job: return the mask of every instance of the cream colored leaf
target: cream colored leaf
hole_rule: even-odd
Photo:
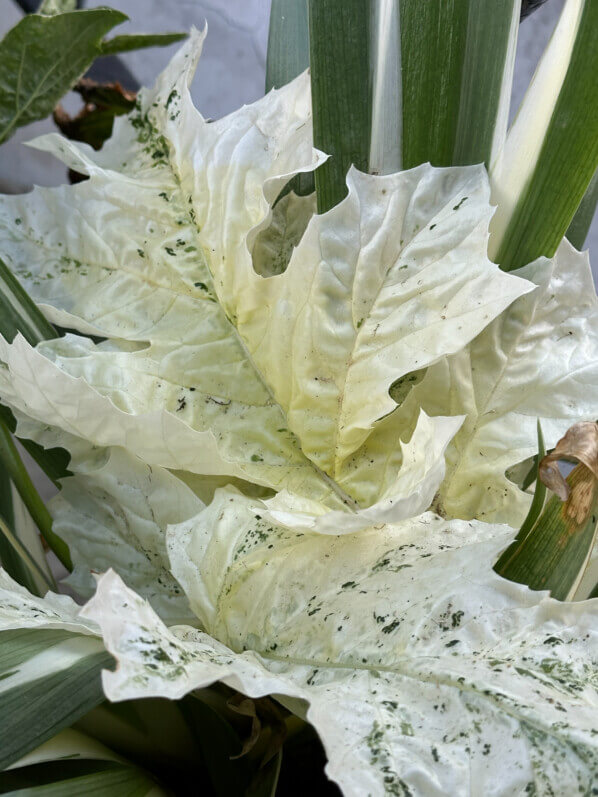
[[[36,143],[90,176],[81,184],[0,199],[0,250],[51,321],[108,339],[98,344],[71,334],[29,353],[21,340],[3,350],[11,389],[3,389],[3,399],[39,420],[103,446],[123,445],[146,462],[206,475],[239,477],[275,490],[285,489],[326,502],[330,508],[366,506],[381,499],[400,467],[388,450],[399,447],[400,429],[382,450],[368,447],[368,438],[378,421],[397,407],[388,390],[396,380],[461,348],[531,284],[501,272],[486,257],[490,208],[488,181],[482,166],[435,170],[428,165],[384,178],[350,172],[348,197],[328,214],[309,218],[309,201],[286,196],[271,210],[280,191],[294,173],[315,168],[323,157],[312,148],[308,74],[219,121],[207,123],[193,107],[188,89],[204,36],[195,31],[150,91],[141,91],[135,112],[117,122],[114,137],[100,153],[52,135]],[[261,246],[276,239],[280,265],[266,267]],[[287,270],[264,279],[254,268],[278,271],[294,246]]]
[[[438,508],[449,516],[503,522],[518,528],[524,518],[531,499],[504,475],[516,464],[537,453],[537,420],[540,419],[547,448],[551,448],[574,422],[595,419],[598,382],[598,305],[587,255],[578,252],[564,240],[552,261],[542,258],[516,272],[539,286],[534,292],[519,299],[465,349],[428,370],[423,380],[413,388],[401,410],[402,415],[386,423],[404,427],[414,423],[421,408],[431,415],[467,414],[467,418],[447,452],[447,475],[440,492]],[[392,429],[382,427],[380,435],[391,434]]]

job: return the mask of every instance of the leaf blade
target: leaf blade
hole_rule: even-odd
[[[167,46],[181,41],[187,38],[188,34],[184,32],[172,32],[170,33],[148,34],[125,34],[116,36],[108,40],[103,40],[100,45],[100,56],[112,55],[153,47],[160,47]]]
[[[314,146],[328,154],[331,158],[314,172],[319,214],[337,205],[347,193],[345,179],[349,168],[352,164],[362,171],[368,171],[371,129],[371,100],[370,79],[364,79],[364,73],[369,76],[370,64],[370,36],[371,14],[370,4],[363,0],[308,0]]]
[[[502,143],[506,130],[520,9],[520,0],[501,0],[497,2],[481,2],[469,0],[434,0],[424,3],[413,0],[402,0],[400,8],[403,114],[403,169],[429,161],[436,166],[457,165],[491,161],[492,154]]]
[[[266,68],[266,93],[275,88],[280,88],[288,83],[309,67],[309,43],[307,1],[301,3],[294,0],[273,0],[271,7],[270,16]]]
[[[590,473],[592,481],[588,483],[588,472],[584,465],[578,465],[567,479],[572,496],[565,502],[553,495],[527,536],[517,540],[502,554],[495,567],[498,573],[509,580],[525,584],[536,590],[550,590],[552,597],[563,601],[571,599],[582,577],[596,538],[596,523],[598,516],[598,490],[594,479]],[[580,493],[588,493],[586,511],[580,515],[576,505]]]
[[[99,44],[103,35],[116,25],[128,19],[123,13],[107,9],[90,9],[46,16],[36,14],[24,16],[18,24],[9,31],[0,43],[0,52],[4,89],[0,103],[0,142],[11,136],[16,128],[42,118],[50,113],[59,100],[85,71],[99,53]]]
[[[595,76],[598,71],[598,43],[595,32],[598,21],[598,4],[593,0],[568,0],[507,138],[503,151],[492,166],[493,198],[499,207],[492,223],[489,250],[492,258],[507,270],[515,269],[542,255],[552,256],[567,230],[598,167],[598,97],[595,91]]]

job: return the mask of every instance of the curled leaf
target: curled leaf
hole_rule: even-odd
[[[587,497],[593,493],[595,480],[598,479],[598,424],[594,422],[581,422],[573,425],[558,442],[554,449],[541,460],[539,468],[539,475],[543,483],[564,501],[568,500],[570,496],[570,490],[569,486],[560,472],[558,466],[559,460],[575,461],[581,463],[588,471],[587,478],[582,479],[579,484],[584,486],[576,491],[577,500],[574,505],[570,500],[568,512],[577,515],[581,512],[583,518],[587,512],[582,512],[587,503]]]

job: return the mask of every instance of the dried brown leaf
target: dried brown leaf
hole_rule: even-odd
[[[572,513],[570,517],[580,516],[585,518],[585,514],[580,514],[588,502],[587,495],[593,495],[594,483],[598,478],[598,424],[594,422],[581,422],[573,425],[559,441],[553,451],[546,455],[540,462],[539,473],[541,481],[564,501],[568,501],[568,512]],[[587,469],[587,478],[583,479],[584,488],[576,491],[576,501],[570,500],[570,488],[558,467],[559,460],[579,462]]]

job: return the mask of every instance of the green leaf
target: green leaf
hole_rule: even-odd
[[[184,40],[189,35],[184,32],[173,32],[171,33],[149,34],[133,34],[116,36],[111,39],[102,41],[100,47],[100,55],[105,56],[147,48],[158,46],[166,46]]]
[[[544,505],[546,494],[546,487],[539,477],[539,463],[545,455],[545,447],[540,420],[537,423],[538,445],[538,454],[535,460],[535,488],[532,502],[525,520],[521,526],[516,538],[517,541],[524,539],[533,527],[541,512]]]
[[[198,747],[209,775],[214,794],[218,797],[229,797],[230,795],[245,794],[250,778],[250,770],[246,758],[238,757],[242,747],[239,737],[222,712],[202,699],[202,692],[198,692],[196,699],[183,701],[180,705]]]
[[[35,594],[40,594],[30,568],[6,534],[2,533],[4,527],[8,528],[10,534],[14,536],[10,530],[14,525],[15,516],[14,516],[12,484],[4,469],[0,469],[0,564],[13,579]]]
[[[1,258],[0,259],[0,334],[11,342],[19,331],[33,346],[43,340],[57,337],[57,333],[53,326],[48,322],[38,308]],[[21,224],[17,216],[15,224]]]
[[[558,496],[552,495],[528,536],[516,539],[502,555],[495,566],[496,572],[512,581],[524,584],[535,590],[550,590],[552,596],[562,601],[571,599],[579,584],[596,538],[596,527],[598,516],[598,491],[595,478],[584,465],[578,465],[566,479],[572,491],[569,499],[563,503]]]
[[[59,486],[59,480],[67,476],[71,475],[68,466],[70,455],[65,449],[57,447],[51,448],[45,448],[31,440],[24,438],[19,438],[19,441],[34,460],[57,487]],[[14,415],[8,407],[0,405],[0,422],[5,425],[10,432],[15,433],[17,424]]]
[[[597,169],[575,214],[567,231],[566,236],[571,243],[579,250],[583,249],[585,241],[593,220],[598,202],[598,169]]]
[[[368,171],[371,120],[370,59],[370,44],[371,10],[367,0],[309,0],[309,26],[314,146],[328,154],[331,158],[314,173],[319,213],[323,213],[338,204],[347,194],[346,175],[351,164],[363,171]]]
[[[55,736],[8,769],[0,774],[0,794],[17,797],[60,797],[83,794],[95,797],[143,797],[150,794],[154,797],[164,794],[153,779],[140,769],[129,764],[93,739],[73,730],[64,730]]]
[[[277,789],[281,769],[283,754],[283,750],[281,747],[276,754],[262,767],[258,770],[249,788],[246,793],[246,797],[276,797]]]
[[[118,11],[107,9],[92,9],[48,16],[34,14],[23,17],[18,24],[9,31],[0,43],[0,79],[3,87],[0,96],[0,142],[7,139],[19,127],[47,116],[60,99],[86,70],[100,51],[101,38],[116,25],[126,20],[126,16]]]
[[[309,67],[309,45],[307,0],[273,0],[271,7],[266,67],[266,93],[273,88],[279,88],[285,85]]]
[[[567,230],[598,167],[598,93],[595,88],[598,71],[598,0],[568,0],[552,38],[539,65],[508,136],[503,151],[492,166],[493,199],[499,206],[491,224],[490,256],[506,270],[517,268],[542,255],[552,256]]]
[[[49,592],[44,599],[34,597],[0,571],[0,726],[2,730],[2,745],[0,749],[0,770],[9,765],[76,720],[104,699],[99,671],[111,665],[111,658],[95,635],[95,625],[78,618],[78,606],[70,598]]]
[[[51,578],[48,578],[44,572],[26,548],[5,522],[0,516],[0,538],[4,549],[7,545],[18,558],[22,578],[18,579],[15,575],[16,580],[34,594],[39,595],[43,594],[40,590],[37,583],[38,581],[45,586],[44,593],[49,589],[52,589],[56,586]],[[6,568],[7,572],[12,576],[9,569]]]
[[[400,17],[402,66],[403,148],[403,169],[429,161],[436,166],[490,162],[493,151],[502,144],[506,130],[520,8],[519,0],[400,0]]]
[[[51,15],[75,11],[77,8],[77,0],[43,0],[40,5],[37,11],[38,14]]]
[[[309,44],[307,0],[273,0],[271,7],[266,66],[266,91],[284,86],[309,67]],[[312,194],[315,189],[313,173],[299,174],[292,180],[290,186],[301,196]]]
[[[0,461],[3,467],[12,480],[28,511],[43,537],[59,559],[68,569],[72,568],[68,547],[52,530],[52,519],[45,505],[41,499],[19,455],[8,428],[0,420]]]

